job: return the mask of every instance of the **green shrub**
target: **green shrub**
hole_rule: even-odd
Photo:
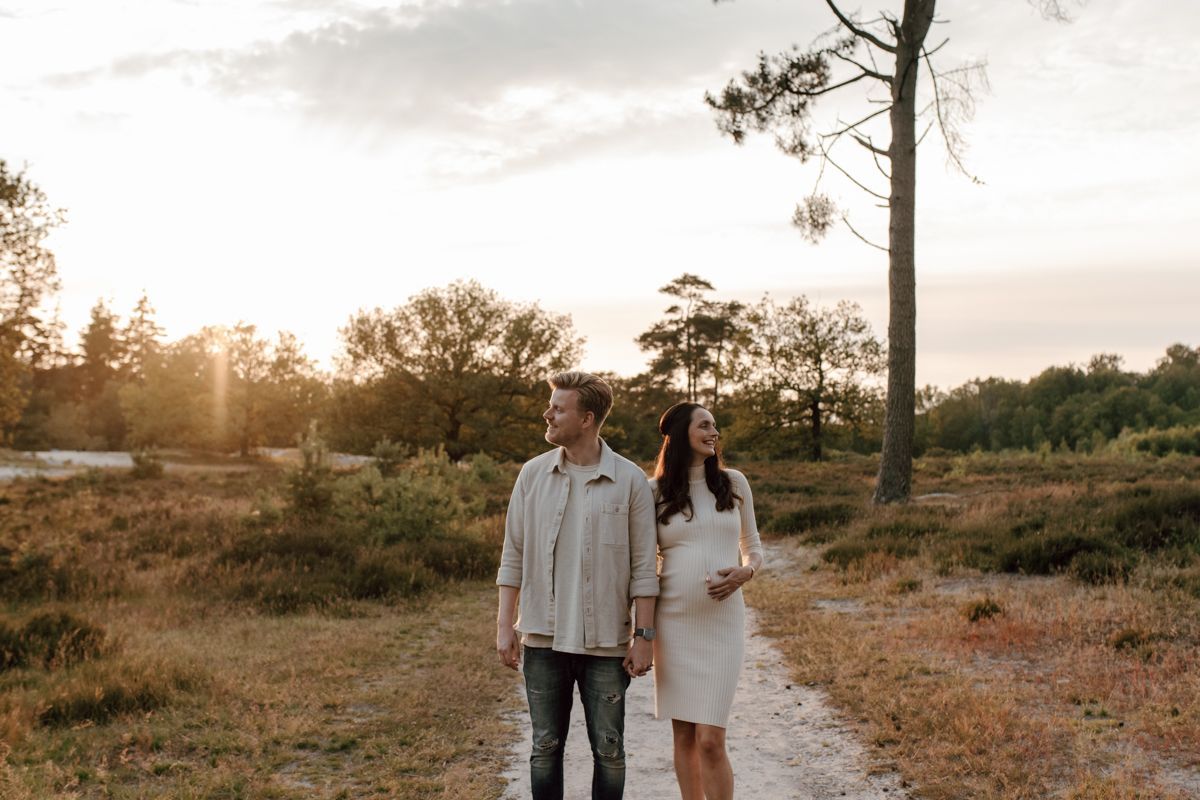
[[[26,659],[25,644],[20,635],[19,631],[0,621],[0,672],[26,665]]]
[[[963,615],[969,622],[973,623],[992,618],[1003,613],[1003,608],[995,601],[989,597],[969,602],[962,610]]]
[[[1113,516],[1111,525],[1119,541],[1127,547],[1150,552],[1172,547],[1186,547],[1200,550],[1200,491],[1193,488],[1163,488],[1148,494],[1143,491],[1149,487],[1137,487]]]
[[[372,464],[334,481],[332,506],[337,517],[343,522],[360,528],[379,544],[387,544],[456,534],[485,509],[484,478],[499,480],[499,468],[490,458],[476,456],[470,462],[456,463],[450,460],[444,449],[422,450],[392,476],[385,476]]]
[[[131,477],[135,479],[154,479],[162,477],[164,470],[164,466],[160,458],[150,450],[139,450],[131,454],[133,465],[130,472]]]
[[[89,570],[82,555],[73,548],[64,548],[52,553],[31,547],[15,549],[0,543],[0,599],[13,602],[28,602],[77,598],[96,592],[102,584],[100,577]],[[110,591],[117,591],[120,583],[119,575],[107,575],[104,582]]]
[[[459,486],[438,474],[423,474],[407,469],[390,478],[383,477],[375,466],[365,466],[356,473],[337,479],[333,489],[333,507],[338,518],[347,524],[358,526],[380,544],[445,535],[464,525],[473,510],[462,499]]]
[[[183,694],[200,688],[207,682],[197,671],[158,661],[130,662],[101,660],[84,663],[75,669],[63,672],[46,690],[37,715],[39,724],[56,727],[85,723],[102,724],[121,715],[147,712],[167,706]]]
[[[20,640],[23,646],[25,663],[51,669],[68,667],[100,656],[105,652],[107,634],[103,628],[64,611],[48,611],[36,614],[26,621],[20,632]]]
[[[899,519],[887,522],[873,524],[868,527],[865,535],[867,539],[916,540],[932,534],[946,531],[946,525],[937,520],[917,519]]]
[[[332,564],[343,566],[353,563],[355,556],[355,543],[333,526],[320,523],[293,522],[273,531],[246,531],[229,545],[218,552],[214,560],[217,565],[240,565],[271,569],[281,566],[300,571],[319,570]]]
[[[854,563],[863,560],[873,548],[869,548],[865,543],[859,540],[843,540],[832,545],[822,552],[821,556],[823,560],[844,570]]]
[[[1127,581],[1135,564],[1131,554],[1125,551],[1107,552],[1090,551],[1078,554],[1071,560],[1068,570],[1072,576],[1083,582],[1097,585]]]
[[[1150,454],[1156,456],[1164,456],[1172,453],[1195,456],[1200,455],[1200,426],[1178,426],[1166,429],[1152,430],[1139,433],[1123,433],[1118,439],[1116,445],[1117,449]]]
[[[781,512],[774,515],[769,524],[769,530],[776,533],[789,534],[799,534],[818,527],[834,525],[843,525],[851,521],[857,514],[857,507],[843,503],[830,503],[828,504],[815,504],[791,511]]]
[[[321,516],[331,511],[333,494],[333,473],[327,446],[319,434],[315,421],[298,443],[302,460],[301,466],[288,474],[287,481],[289,491],[290,509],[293,513],[303,516]]]
[[[1119,549],[1110,542],[1097,537],[1074,533],[1061,533],[1020,539],[1001,549],[995,560],[996,568],[1003,572],[1033,574],[1052,574],[1066,569],[1079,554],[1096,553],[1107,555],[1116,555]]]
[[[422,561],[409,558],[402,554],[379,548],[370,548],[360,553],[347,582],[347,588],[350,595],[356,599],[383,599],[394,596],[406,597],[418,595],[434,587],[439,581],[439,576]]]
[[[397,473],[403,463],[411,454],[410,448],[406,444],[393,442],[389,437],[384,437],[375,444],[372,450],[373,465],[384,477],[389,477]]]
[[[494,573],[497,567],[498,549],[478,538],[465,536],[428,539],[422,542],[420,560],[430,569],[443,578],[465,579],[480,578]]]

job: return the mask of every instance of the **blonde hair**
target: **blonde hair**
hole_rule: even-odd
[[[548,385],[553,389],[576,390],[579,407],[583,412],[592,411],[598,429],[602,426],[613,405],[613,393],[611,387],[602,379],[592,374],[580,371],[566,371],[548,378]]]

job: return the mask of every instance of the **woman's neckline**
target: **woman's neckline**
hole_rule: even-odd
[[[705,481],[705,468],[703,464],[689,467],[688,476],[690,482]]]

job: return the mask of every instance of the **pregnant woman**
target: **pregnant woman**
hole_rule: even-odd
[[[745,609],[740,587],[753,578],[763,563],[749,484],[740,471],[724,469],[717,447],[719,435],[712,413],[695,403],[678,403],[665,411],[658,426],[663,439],[655,470],[654,488],[661,573],[654,645],[656,717],[672,719],[675,770],[683,800],[726,800],[733,797],[733,776],[725,745],[725,730],[743,660]]]

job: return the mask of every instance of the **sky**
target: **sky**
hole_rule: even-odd
[[[779,153],[769,134],[753,135],[740,147],[721,135],[703,99],[768,53],[810,46],[836,22],[821,0],[412,0],[390,3],[334,0],[0,0],[0,158],[22,167],[69,219],[50,239],[64,288],[56,299],[72,342],[99,298],[124,316],[145,290],[172,339],[210,324],[255,323],[264,334],[290,329],[328,367],[339,349],[338,329],[359,309],[399,306],[420,290],[472,278],[511,299],[569,315],[586,342],[583,368],[635,374],[648,360],[633,341],[669,304],[657,289],[687,271],[715,284],[714,300],[807,297],[822,305],[857,301],[881,338],[887,331],[887,257],[841,227],[813,246],[790,223],[793,207],[814,188],[819,169]],[[1120,353],[1128,369],[1145,370],[1175,341],[1200,346],[1200,248],[1192,231],[1200,217],[1200,47],[1200,4],[1176,4],[1168,20],[1135,0],[1089,0],[1065,23],[1044,20],[1026,0],[942,0],[929,42],[938,71],[986,64],[972,118],[962,127],[969,178],[950,166],[936,128],[923,140],[917,159],[918,383],[950,388],[974,377],[1028,378],[1051,364],[1084,363],[1096,352]],[[886,240],[887,212],[830,168],[820,182],[868,240]],[[881,95],[852,88],[818,103],[814,131],[859,118]],[[882,177],[847,143],[834,154],[860,180],[886,192]],[[897,0],[842,6],[870,17],[901,6]]]

